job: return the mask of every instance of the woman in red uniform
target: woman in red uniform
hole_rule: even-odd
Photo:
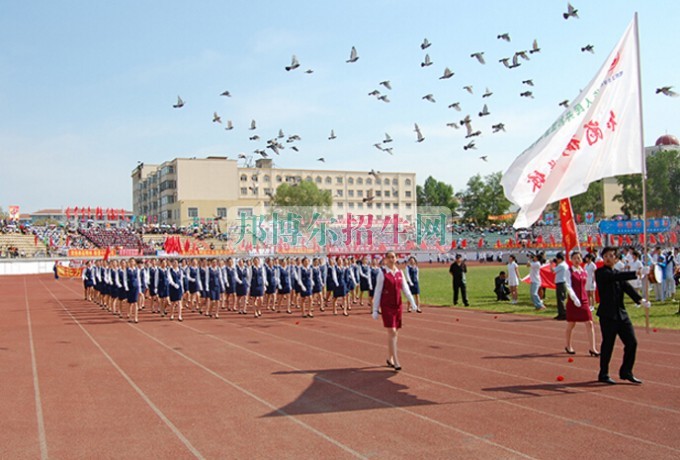
[[[567,291],[569,295],[566,306],[566,318],[567,322],[565,351],[569,354],[575,354],[572,344],[572,332],[577,322],[585,323],[590,355],[597,357],[599,353],[596,348],[595,343],[595,335],[587,288],[587,280],[588,276],[586,271],[582,265],[582,258],[580,253],[575,251],[571,256],[572,265],[570,269],[570,276],[567,277]]]
[[[378,272],[373,301],[373,318],[377,319],[380,311],[384,326],[387,330],[388,354],[387,365],[397,371],[402,370],[398,359],[397,346],[397,333],[402,324],[402,291],[406,296],[413,310],[420,311],[414,300],[405,277],[396,265],[396,254],[392,251],[388,251],[385,256],[383,268]]]

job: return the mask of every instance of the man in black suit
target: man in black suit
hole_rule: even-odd
[[[609,377],[609,365],[617,334],[624,344],[624,353],[623,362],[619,371],[619,378],[638,384],[643,383],[633,375],[637,343],[633,326],[629,318],[623,302],[625,293],[637,304],[649,308],[648,300],[643,299],[627,281],[637,278],[637,273],[633,271],[620,272],[612,268],[617,261],[616,248],[610,247],[604,247],[601,253],[605,265],[595,271],[596,284],[600,299],[600,304],[597,311],[602,337],[600,361],[600,369],[598,381],[610,384],[617,383]]]
[[[465,306],[469,306],[469,304],[466,292],[466,277],[467,267],[464,260],[460,254],[456,254],[454,262],[451,264],[449,272],[452,276],[453,290],[453,301],[454,307],[458,302],[459,290],[462,295],[462,299]]]

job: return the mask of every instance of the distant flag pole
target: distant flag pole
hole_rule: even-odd
[[[529,227],[538,219],[548,204],[585,192],[589,184],[602,178],[628,174],[643,173],[644,163],[639,146],[643,145],[642,131],[640,77],[637,25],[636,14],[625,32],[596,75],[580,94],[545,132],[512,163],[501,179],[506,197],[520,208],[514,223],[515,228]]]

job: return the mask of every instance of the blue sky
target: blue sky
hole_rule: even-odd
[[[581,18],[562,19],[567,1],[352,1],[334,2],[304,1],[199,2],[159,1],[41,1],[23,2],[0,0],[0,207],[19,204],[22,212],[79,205],[131,208],[131,172],[138,162],[157,163],[177,157],[250,155],[282,129],[286,135],[299,134],[298,152],[287,149],[273,159],[277,166],[357,170],[414,171],[420,184],[430,175],[463,191],[470,176],[502,171],[561,114],[560,100],[573,99],[595,74],[637,11],[639,15],[645,144],[650,146],[661,133],[680,134],[680,99],[656,95],[655,88],[666,84],[680,88],[677,47],[680,42],[680,2],[616,0],[572,2]],[[469,113],[482,135],[476,139],[477,150],[463,150],[465,132],[445,126]],[[517,69],[507,70],[498,60],[530,47],[535,38],[542,50]],[[388,132],[393,138],[393,156],[372,147]],[[213,111],[235,123],[232,132],[211,121]],[[366,95],[377,88],[392,101],[388,104]],[[292,54],[297,54],[301,68],[286,73]],[[359,61],[346,64],[352,45],[358,49]],[[417,144],[413,123],[419,124],[426,141]],[[490,125],[502,122],[508,131],[492,134]],[[178,94],[187,102],[183,109],[172,109]],[[456,73],[451,79],[439,80],[446,66]],[[484,50],[485,66],[469,56]],[[427,51],[434,64],[426,68],[420,65]],[[424,52],[419,46],[425,36],[433,44]],[[580,52],[587,43],[595,45],[595,54]],[[492,115],[476,116],[486,102]],[[498,39],[497,34],[510,33],[510,43]],[[247,130],[252,118],[258,123],[256,132]],[[462,113],[446,107],[460,101]],[[518,96],[529,88],[536,99]],[[392,91],[377,84],[390,79]],[[256,142],[248,140],[255,132],[264,140]],[[218,96],[223,90],[230,90],[232,98]],[[431,92],[436,103],[421,99]],[[481,98],[487,86],[494,95]],[[473,95],[461,88],[473,84]],[[327,140],[332,128],[338,139]],[[521,83],[532,78],[533,89]]]

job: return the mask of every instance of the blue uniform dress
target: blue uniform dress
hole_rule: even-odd
[[[157,288],[157,294],[159,298],[167,298],[169,295],[168,272],[168,270],[166,269],[159,268],[157,272],[158,279]]]
[[[187,278],[188,280],[188,292],[192,294],[198,292],[199,283],[198,279],[199,271],[198,267],[191,266],[189,269]]]
[[[148,285],[148,281],[149,269],[145,267],[140,270],[140,293],[142,293],[146,292],[149,287]]]
[[[219,300],[222,286],[221,287],[220,269],[219,267],[215,268],[211,267],[208,269],[209,277],[209,298],[213,301]]]
[[[337,286],[332,274],[336,273],[337,266],[333,265],[328,265],[326,271],[326,284],[327,292],[334,292]]]
[[[322,269],[319,265],[319,267],[312,267],[312,278],[313,282],[312,291],[313,294],[322,292],[323,287],[322,276]]]
[[[94,267],[90,267],[86,269],[84,282],[84,286],[87,287],[91,287],[95,286],[95,281],[94,277],[95,277]]]
[[[236,289],[235,274],[235,268],[226,266],[226,281],[227,285],[225,290],[226,294],[234,294]]]
[[[291,280],[290,271],[288,266],[284,267],[278,267],[279,274],[278,272],[279,285],[278,292],[280,294],[289,294],[291,291]]]
[[[140,288],[139,276],[140,274],[137,268],[132,269],[128,267],[126,271],[128,289],[127,296],[127,301],[130,303],[137,303],[139,298]]]
[[[235,270],[238,277],[241,281],[241,283],[237,283],[236,288],[236,293],[237,297],[247,296],[249,292],[250,286],[248,280],[248,267],[244,265],[243,267],[237,266]]]
[[[374,297],[374,293],[377,281],[378,274],[380,270],[380,268],[376,267],[371,267],[370,271],[371,281],[371,288],[369,291],[371,297]]]
[[[355,264],[353,264],[348,267],[346,267],[346,282],[347,288],[346,286],[347,292],[351,291],[355,288],[356,284],[356,278],[354,277],[355,271]]]
[[[126,300],[128,292],[125,288],[126,283],[127,283],[125,271],[121,268],[122,269],[118,269],[118,276],[119,282],[121,286],[118,291],[118,299],[121,300]]]
[[[200,298],[209,298],[209,279],[207,274],[208,272],[205,267],[200,267],[198,271],[199,271],[200,283],[199,282],[200,290]]]
[[[149,292],[152,297],[156,296],[157,294],[157,284],[158,272],[158,268],[154,266],[152,266],[149,270]]]
[[[299,294],[301,291],[299,284],[300,272],[300,266],[295,265],[291,265],[291,280],[292,288],[295,292]]]
[[[187,275],[188,275],[190,267],[188,266],[184,266],[186,267],[181,268],[182,272],[183,288],[183,293],[188,292],[189,288],[189,280]]]
[[[347,274],[348,270],[344,267],[340,267],[336,266],[335,269],[337,281],[337,284],[333,290],[333,294],[334,298],[344,297],[348,293],[347,286]]]
[[[103,284],[104,286],[102,294],[109,296],[112,296],[113,288],[110,268],[105,268],[103,271],[102,275],[104,282]]]
[[[300,281],[299,279],[300,287],[300,295],[303,297],[308,297],[312,295],[313,278],[312,269],[311,267],[306,268],[302,267],[300,269]]]
[[[419,281],[419,271],[417,266],[411,266],[407,266],[409,279],[410,279],[412,284],[409,286],[410,290],[413,295],[420,294]]]
[[[168,270],[168,290],[171,303],[181,300],[184,290],[183,277],[183,270],[180,268],[176,269],[172,268]],[[170,278],[173,281],[170,284]]]
[[[253,266],[251,269],[251,274],[250,297],[262,297],[264,294],[265,287],[264,285],[265,281],[263,273],[261,267],[257,267]]]
[[[371,270],[370,266],[363,264],[359,265],[359,283],[361,292],[366,292],[371,290]]]
[[[276,267],[272,266],[265,265],[265,273],[267,278],[267,282],[266,293],[269,294],[275,294],[277,290],[278,283],[276,278],[277,272]]]

